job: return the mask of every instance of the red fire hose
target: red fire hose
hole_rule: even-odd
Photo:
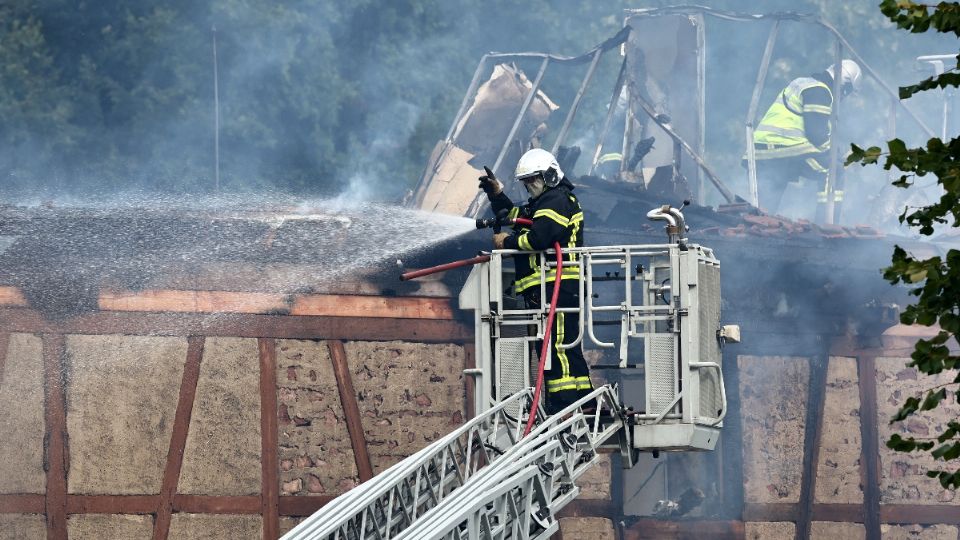
[[[401,274],[399,280],[404,281],[464,266],[468,266],[489,261],[490,255],[482,255],[471,258],[422,269]]]
[[[544,374],[545,362],[549,348],[552,327],[557,306],[563,266],[562,253],[559,242],[555,242],[554,247],[556,254],[557,265],[556,272],[549,312],[539,359],[537,371],[537,377],[532,404],[523,436],[526,436],[532,429],[534,423],[542,389]]]
[[[532,428],[536,419],[536,414],[542,390],[543,384],[545,363],[549,349],[552,328],[559,296],[560,283],[562,278],[563,260],[562,251],[559,242],[554,242],[554,248],[556,255],[556,273],[544,336],[540,353],[533,399],[523,436],[528,435]],[[490,255],[483,255],[474,258],[457,261],[401,274],[400,280],[404,281],[460,267],[467,266],[489,261]],[[532,220],[524,218],[516,218],[508,221],[517,225],[532,226]]]

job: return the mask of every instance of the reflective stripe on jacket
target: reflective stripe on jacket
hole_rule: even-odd
[[[560,243],[563,249],[583,246],[583,212],[576,197],[571,192],[572,186],[565,180],[556,187],[548,190],[522,207],[514,207],[507,196],[501,192],[492,199],[492,208],[496,214],[504,208],[510,208],[510,217],[527,217],[533,220],[533,225],[529,227],[517,227],[514,234],[505,239],[503,248],[537,252],[552,248],[555,241]],[[528,256],[515,256],[516,276],[513,289],[518,293],[532,289],[541,283],[540,253],[532,253]],[[579,268],[573,265],[567,266],[567,262],[573,263],[579,259],[577,254],[569,253],[564,256],[565,265],[560,280],[575,280],[579,278]],[[556,280],[556,268],[546,271],[546,279],[548,283]]]
[[[833,99],[828,85],[812,77],[802,77],[794,80],[782,91],[763,117],[754,132],[756,159],[782,158],[822,152],[829,148],[829,139],[820,147],[813,145],[808,139],[804,130],[804,113],[830,114]],[[825,88],[830,96],[831,105],[805,104],[802,95],[804,91],[816,87]]]

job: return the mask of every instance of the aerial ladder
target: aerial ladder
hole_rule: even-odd
[[[643,395],[623,395],[616,384],[603,385],[561,411],[549,416],[541,403],[533,404],[531,344],[544,338],[549,306],[530,310],[509,293],[509,261],[518,251],[496,250],[473,267],[459,296],[460,308],[474,310],[477,366],[464,372],[474,379],[476,416],[452,432],[327,504],[282,537],[286,540],[543,539],[559,530],[558,512],[580,494],[576,480],[596,463],[601,452],[619,452],[625,469],[635,465],[640,451],[701,451],[714,449],[727,408],[721,361],[723,343],[739,341],[739,327],[720,325],[720,265],[710,248],[686,242],[684,217],[680,209],[664,206],[650,211],[647,218],[666,222],[667,244],[586,247],[563,250],[578,255],[564,264],[579,268],[580,306],[557,309],[579,318],[580,335],[566,347],[588,345],[606,352],[617,368],[643,376]],[[541,273],[555,267],[550,251],[539,254]],[[524,434],[529,415],[534,415],[533,429]],[[546,279],[541,279],[541,298],[547,298]]]

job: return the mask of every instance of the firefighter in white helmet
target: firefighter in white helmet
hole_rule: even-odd
[[[779,94],[758,124],[754,132],[754,143],[757,165],[758,189],[761,207],[770,212],[776,212],[788,183],[798,181],[800,177],[818,181],[818,185],[825,185],[829,164],[827,157],[830,145],[830,125],[829,120],[834,100],[832,89],[837,66],[832,65],[825,70],[810,76],[795,79]],[[848,59],[841,62],[839,100],[857,90],[863,76],[857,63]],[[826,202],[826,191],[819,194],[820,202]],[[836,192],[837,199],[842,200],[842,192]]]
[[[565,176],[556,159],[549,151],[534,148],[520,157],[514,178],[521,182],[530,196],[526,204],[517,207],[502,190],[502,184],[492,175],[480,176],[480,186],[486,193],[495,214],[506,211],[511,218],[522,217],[533,219],[530,227],[515,226],[512,233],[497,233],[493,239],[495,248],[535,252],[551,248],[558,241],[563,249],[583,246],[583,213],[576,197],[572,192],[575,188]],[[593,390],[588,368],[580,346],[564,349],[558,345],[571,343],[579,334],[579,319],[574,315],[557,311],[551,335],[551,368],[545,374],[547,412],[555,413]],[[541,272],[538,254],[532,253],[527,256],[515,256],[516,279],[513,285],[515,292],[521,294],[530,308],[537,309],[550,299],[541,298]],[[564,263],[572,263],[562,269],[558,307],[579,307],[579,269],[571,264],[579,259],[573,252],[564,255]],[[549,296],[557,277],[555,268],[546,274],[546,291]]]

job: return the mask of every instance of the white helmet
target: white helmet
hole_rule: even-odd
[[[519,181],[527,180],[536,175],[542,174],[545,185],[549,188],[556,187],[564,177],[564,174],[560,168],[556,158],[549,152],[540,148],[527,151],[523,155],[518,162],[515,173],[515,179]]]
[[[843,59],[841,65],[841,78],[840,82],[842,95],[847,95],[859,89],[862,74],[861,69],[855,61],[848,59]],[[826,69],[830,76],[835,78],[835,65],[832,65]]]

